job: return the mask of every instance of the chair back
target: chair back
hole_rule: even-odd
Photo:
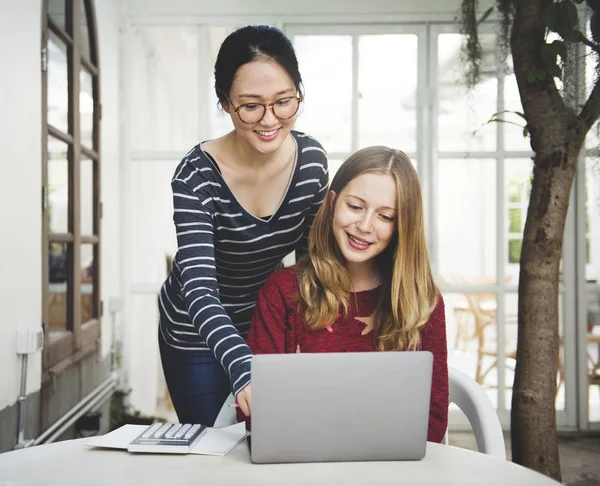
[[[450,402],[456,404],[468,419],[475,436],[478,450],[483,453],[506,460],[506,452],[502,428],[497,414],[490,400],[480,385],[463,372],[453,367],[449,367],[449,395]]]

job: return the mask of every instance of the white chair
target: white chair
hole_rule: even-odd
[[[483,389],[477,382],[461,371],[449,366],[449,401],[457,405],[467,418],[474,433],[479,452],[506,460],[506,452],[503,433],[500,422],[495,409]]]
[[[451,403],[455,403],[466,416],[473,430],[479,452],[506,460],[506,453],[503,432],[495,409],[481,386],[463,372],[453,367],[449,367],[449,398]],[[237,423],[235,408],[230,406],[235,402],[231,393],[226,400],[215,422],[214,427],[223,427]]]

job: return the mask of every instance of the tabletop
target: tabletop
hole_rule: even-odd
[[[428,443],[426,457],[419,461],[319,463],[258,465],[251,463],[247,443],[243,442],[226,456],[131,454],[125,451],[89,448],[85,444],[90,439],[78,439],[23,449],[0,454],[0,486],[30,486],[59,485],[64,486],[135,485],[146,486],[172,484],[181,486],[205,484],[216,485],[337,485],[352,486],[402,484],[461,485],[505,485],[550,486],[560,484],[540,474],[510,462],[472,451],[436,443]]]

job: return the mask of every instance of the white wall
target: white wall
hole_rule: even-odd
[[[102,245],[102,272],[101,293],[104,304],[104,317],[102,323],[102,355],[107,356],[110,351],[112,332],[111,298],[122,299],[122,270],[120,229],[121,217],[120,185],[121,175],[120,152],[120,132],[119,119],[120,115],[119,90],[119,38],[120,0],[103,0],[95,2],[98,31],[101,78],[101,95],[102,110],[101,133],[101,198],[103,205],[103,216],[101,229]],[[120,312],[115,315],[117,326],[122,325]]]
[[[0,58],[4,67],[0,85],[0,146],[3,152],[0,167],[0,325],[0,410],[15,403],[19,393],[20,377],[20,362],[15,351],[15,331],[20,328],[38,329],[41,325],[42,274],[41,219],[41,46],[41,0],[30,0],[19,2],[0,0]],[[107,306],[109,296],[121,296],[121,273],[119,230],[120,213],[119,202],[119,150],[118,21],[119,17],[118,0],[102,0],[96,4],[100,43],[101,88],[103,109],[101,154],[102,158],[102,199],[104,203],[102,271],[102,297],[105,302],[105,316],[103,320],[102,354],[106,357],[110,348],[110,320]],[[27,384],[28,394],[39,390],[41,383],[41,353],[29,358]]]
[[[21,328],[41,329],[41,128],[41,95],[40,46],[41,3],[37,1],[16,2],[9,0],[0,0],[0,59],[3,65],[3,75],[0,81],[0,146],[3,152],[0,167],[0,353],[2,359],[0,370],[0,410],[15,402],[19,392],[20,376],[20,362],[16,353],[16,329]],[[29,393],[40,388],[40,353],[29,359],[28,388]]]

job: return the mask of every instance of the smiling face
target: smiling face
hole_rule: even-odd
[[[267,58],[260,58],[241,66],[237,71],[228,97],[232,105],[238,107],[245,104],[256,103],[274,103],[283,98],[293,97],[297,95],[297,91],[290,75],[277,62]],[[236,134],[252,148],[258,152],[266,154],[274,152],[280,147],[294,125],[296,116],[286,119],[279,119],[275,117],[272,108],[268,106],[263,118],[259,122],[252,124],[243,123],[235,112],[233,106],[224,103],[223,107],[226,112],[230,114]]]
[[[397,191],[395,179],[391,174],[371,173],[363,173],[350,181],[337,196],[332,190],[329,196],[331,204],[334,204],[333,225],[333,233],[338,246],[345,260],[347,268],[359,265],[367,265],[371,266],[375,263],[374,258],[383,252],[391,242],[397,228]]]

